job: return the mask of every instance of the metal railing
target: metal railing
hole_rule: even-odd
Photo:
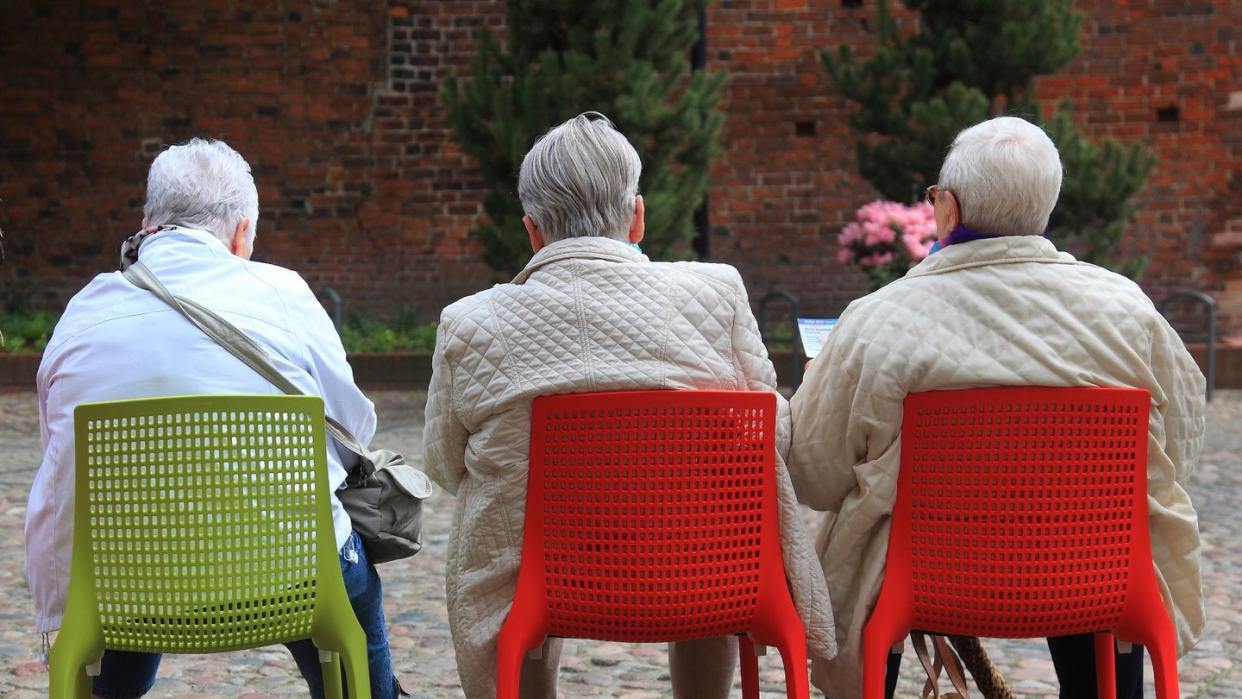
[[[330,307],[327,310],[335,328],[339,336],[343,327],[343,304],[340,294],[330,287],[322,287],[316,293],[316,297],[322,301],[326,299]]]
[[[1187,342],[1206,342],[1206,400],[1210,401],[1213,393],[1216,359],[1215,355],[1216,347],[1216,301],[1209,296],[1201,292],[1189,290],[1181,290],[1166,296],[1157,306],[1159,312],[1168,319],[1167,309],[1173,302],[1186,299],[1204,306],[1206,318],[1206,330],[1201,333],[1195,333],[1189,334],[1178,331],[1183,340]]]
[[[800,385],[803,374],[803,362],[801,342],[797,326],[797,319],[800,314],[800,304],[797,297],[786,291],[778,289],[772,291],[760,299],[758,306],[757,322],[761,338],[765,344],[769,342],[787,342],[791,349],[791,371],[790,375],[794,380],[794,388]],[[790,322],[790,332],[775,335],[769,334],[768,321],[768,305],[775,300],[783,300],[789,304]]]

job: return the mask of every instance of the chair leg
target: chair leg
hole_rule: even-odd
[[[1153,584],[1146,603],[1142,609],[1123,618],[1117,631],[1118,637],[1127,641],[1143,645],[1150,653],[1157,699],[1179,699],[1180,693],[1178,675],[1176,645],[1176,630]]]
[[[748,639],[753,643],[776,647],[781,654],[786,676],[786,694],[794,699],[809,699],[809,687],[805,628],[792,600],[787,587],[783,586],[778,591],[774,592],[762,603],[764,610],[757,614]]]
[[[312,641],[320,653],[326,697],[341,696],[341,665],[345,670],[345,683],[350,699],[370,699],[370,681],[367,654],[367,637],[352,610],[346,607],[347,611],[336,624],[326,623],[312,632]]]
[[[777,647],[781,655],[785,672],[787,697],[794,699],[810,699],[807,656],[805,636],[803,627],[800,623],[796,630],[787,628],[782,637],[778,638]]]
[[[93,644],[73,633],[65,633],[59,633],[49,655],[49,696],[53,699],[89,699],[91,690],[91,680],[86,671],[87,665],[98,662],[102,656],[102,648],[97,654]]]
[[[525,616],[511,614],[505,621],[498,638],[497,663],[497,699],[519,699],[522,664],[525,656],[532,649],[543,644],[546,639],[546,629],[529,622]]]
[[[910,632],[909,623],[891,611],[891,607],[884,604],[882,595],[864,629],[862,649],[863,681],[862,699],[884,699],[889,654],[894,645],[903,640]]]
[[[1094,651],[1097,680],[1097,697],[1106,698],[1112,698],[1116,696],[1116,675],[1114,638],[1111,632],[1099,632],[1094,634]]]
[[[743,699],[759,699],[758,671],[758,660],[753,641],[745,634],[737,635],[739,651],[739,661],[741,672]]]
[[[60,672],[49,662],[49,692],[48,696],[52,699],[88,699],[91,695],[91,679],[87,674],[84,667],[79,668],[65,672]]]
[[[1151,657],[1157,699],[1179,699],[1180,693],[1176,652],[1176,645],[1171,636],[1165,637],[1169,642],[1154,639],[1150,640],[1146,645]]]
[[[324,693],[325,699],[344,699],[341,677],[341,669],[339,661],[339,654],[333,651],[320,649],[319,654]],[[356,696],[351,692],[350,697]]]
[[[371,699],[371,679],[369,673],[369,661],[365,643],[357,648],[346,646],[340,653],[340,659],[345,671],[345,680],[349,699]],[[340,677],[339,669],[336,674]]]
[[[1151,613],[1127,620],[1134,635],[1133,641],[1146,647],[1151,659],[1157,699],[1180,699],[1176,647],[1176,632],[1171,620],[1162,605]]]

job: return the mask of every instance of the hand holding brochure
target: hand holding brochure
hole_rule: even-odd
[[[833,318],[806,318],[798,317],[797,322],[803,351],[808,360],[816,357],[821,350],[829,334],[839,319]]]

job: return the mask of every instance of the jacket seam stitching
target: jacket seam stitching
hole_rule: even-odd
[[[948,266],[942,269],[937,269],[918,271],[913,274],[908,274],[904,279],[912,279],[920,277],[938,275],[961,270],[984,266],[993,266],[1003,264],[1030,263],[1059,264],[1075,266],[1081,265],[1094,266],[1077,260],[1063,260],[1044,257],[1005,257],[967,262]]]
[[[592,363],[590,359],[591,355],[591,339],[587,331],[586,315],[581,292],[581,280],[583,269],[579,260],[573,260],[571,264],[571,281],[574,293],[575,311],[577,326],[582,338],[581,342],[580,357],[586,377],[588,389],[592,391],[596,390],[596,381]]]

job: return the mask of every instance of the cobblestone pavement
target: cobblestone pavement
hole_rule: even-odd
[[[1236,507],[1242,493],[1242,392],[1220,391],[1209,409],[1209,430],[1203,461],[1190,486],[1203,529],[1205,586],[1209,621],[1202,642],[1180,662],[1182,696],[1188,699],[1242,697],[1242,526]],[[25,393],[0,395],[0,531],[0,623],[0,696],[18,699],[46,696],[47,675],[40,657],[40,638],[32,632],[31,602],[23,580],[22,527],[27,495],[39,458],[36,397]],[[430,503],[425,526],[428,533],[424,550],[415,558],[381,566],[394,660],[402,683],[417,697],[461,697],[445,612],[443,570],[452,500],[440,492]],[[189,698],[302,696],[307,692],[285,649],[275,649],[202,656],[168,656],[151,696]],[[567,642],[560,676],[562,696],[637,698],[671,695],[663,646]],[[1021,697],[1055,697],[1054,673],[1042,641],[986,641],[986,648]],[[375,443],[419,456],[424,395],[416,392],[376,392],[382,430]],[[776,651],[761,660],[761,680],[765,697],[784,696],[783,672]],[[898,697],[915,697],[920,683],[913,655],[907,652]]]

